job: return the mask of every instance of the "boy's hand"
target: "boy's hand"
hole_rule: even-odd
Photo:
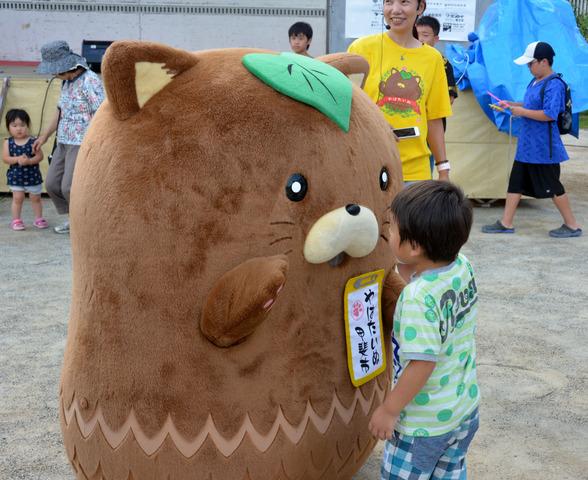
[[[513,116],[523,116],[524,108],[520,106],[512,106],[511,105],[510,110]]]
[[[373,436],[381,440],[391,440],[394,428],[399,416],[390,412],[386,409],[385,404],[381,404],[374,412],[370,420],[368,427]]]
[[[502,108],[507,109],[511,109],[514,107],[522,107],[524,103],[520,102],[516,102],[511,100],[505,101],[507,100],[502,100],[497,104]]]
[[[424,386],[434,370],[436,366],[436,362],[420,360],[411,360],[403,370],[402,374],[392,390],[388,391],[384,400],[380,406],[375,410],[369,423],[368,428],[374,436],[380,439],[390,439],[401,412],[414,398]]]

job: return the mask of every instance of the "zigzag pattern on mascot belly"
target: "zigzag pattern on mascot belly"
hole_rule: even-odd
[[[149,437],[143,432],[133,412],[118,431],[113,431],[108,425],[99,407],[88,422],[82,421],[81,409],[76,399],[67,410],[62,412],[68,429],[73,420],[77,423],[81,436],[85,439],[92,435],[98,426],[111,448],[117,449],[131,433],[141,449],[147,456],[152,455],[159,450],[168,436],[181,454],[188,459],[200,450],[207,437],[211,439],[220,452],[226,457],[232,455],[242,442],[245,436],[248,436],[255,448],[262,453],[267,451],[276,439],[279,429],[292,444],[298,444],[302,438],[309,423],[321,434],[326,434],[335,414],[346,424],[350,423],[357,406],[361,407],[361,412],[365,415],[372,411],[375,401],[382,401],[385,389],[373,389],[371,398],[365,399],[358,388],[354,402],[346,408],[334,393],[331,409],[323,419],[313,409],[309,401],[302,421],[297,425],[291,425],[280,409],[270,431],[266,434],[258,432],[247,415],[243,423],[233,438],[227,439],[216,429],[213,419],[209,416],[204,427],[193,440],[188,441],[179,433],[169,416],[162,429],[156,435]]]

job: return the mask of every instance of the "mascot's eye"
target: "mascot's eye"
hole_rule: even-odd
[[[303,200],[307,192],[308,188],[307,181],[304,176],[298,173],[290,175],[285,188],[287,198],[292,201],[297,202]]]
[[[379,181],[380,187],[382,191],[386,191],[388,187],[389,183],[389,175],[388,171],[386,167],[382,167],[382,168],[379,175]]]

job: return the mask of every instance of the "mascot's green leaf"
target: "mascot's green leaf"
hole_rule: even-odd
[[[305,103],[317,109],[327,116],[346,132],[349,130],[352,93],[352,83],[342,72],[327,64],[311,58],[293,53],[269,54],[254,53],[245,55],[242,60],[245,67],[253,74],[265,83],[281,93],[301,102]]]

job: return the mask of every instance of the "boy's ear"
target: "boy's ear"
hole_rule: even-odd
[[[409,254],[413,257],[417,257],[421,256],[425,253],[423,247],[419,244],[413,240],[409,240],[411,250]]]
[[[335,53],[316,57],[316,59],[336,68],[353,80],[355,75],[360,76],[360,85],[362,89],[369,72],[369,64],[361,55],[346,53]]]
[[[117,118],[124,120],[137,113],[150,98],[165,87],[174,77],[196,65],[198,59],[189,52],[150,42],[126,41],[120,41],[112,44],[105,53],[102,66],[102,75],[108,100]]]

